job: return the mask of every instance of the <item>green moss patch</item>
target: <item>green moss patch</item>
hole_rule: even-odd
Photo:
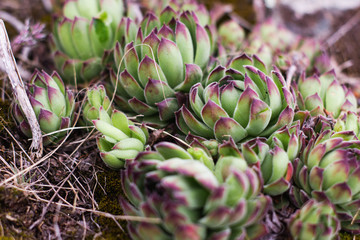
[[[100,187],[98,187],[95,193],[95,197],[99,205],[99,211],[106,212],[115,215],[122,215],[123,213],[119,201],[119,197],[123,196],[119,171],[113,171],[108,169],[103,172],[98,174],[98,180],[104,190]],[[119,221],[119,223],[123,229],[122,231],[116,223],[115,223],[113,219],[101,216],[97,217],[97,223],[102,227],[103,237],[110,240],[113,239],[130,239],[126,232],[126,221]]]

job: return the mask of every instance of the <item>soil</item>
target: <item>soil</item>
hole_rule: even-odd
[[[126,222],[119,217],[122,213],[119,203],[119,198],[124,197],[122,193],[119,172],[107,168],[99,157],[94,134],[88,139],[83,138],[90,133],[85,130],[77,130],[72,133],[66,144],[62,145],[57,151],[45,159],[38,159],[28,151],[29,143],[18,131],[10,114],[12,97],[11,90],[4,74],[0,74],[0,87],[2,86],[0,105],[1,113],[0,124],[0,240],[15,239],[130,239],[126,232]],[[360,23],[347,32],[332,46],[328,50],[340,64],[351,59],[352,65],[343,71],[356,79],[360,77]],[[51,16],[44,6],[41,0],[0,0],[0,12],[6,12],[22,22],[29,18],[33,21],[40,21],[46,24],[46,28],[50,30]],[[41,41],[31,48],[30,54],[25,58],[21,57],[24,53],[20,47],[14,49],[18,64],[29,74],[37,68],[50,72],[55,68],[51,59],[49,47],[47,41]],[[254,24],[255,18],[252,2],[248,0],[224,0],[220,2],[232,4],[235,10],[248,24]],[[356,14],[359,10],[351,10],[339,17],[332,27],[333,32],[348,22],[350,18]],[[11,23],[5,22],[11,39],[17,35],[17,30]],[[153,133],[152,142],[160,141],[166,137],[158,131]],[[50,0],[56,4],[55,11],[59,12],[60,0]],[[340,239],[352,239],[352,236],[342,233]],[[45,153],[50,153],[55,147],[43,149]],[[210,6],[216,1],[203,1]],[[38,165],[34,167],[36,161],[42,161]]]

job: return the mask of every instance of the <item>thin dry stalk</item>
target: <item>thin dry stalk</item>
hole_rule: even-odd
[[[152,223],[157,224],[161,223],[161,219],[157,218],[150,218],[138,216],[120,215],[114,215],[109,213],[96,210],[92,209],[89,209],[81,207],[76,207],[76,210],[80,211],[89,212],[90,212],[96,215],[114,219],[119,220],[123,220],[141,222]],[[47,203],[51,203],[57,205],[61,205],[62,207],[71,208],[74,206],[70,205],[71,206],[68,205],[63,203],[55,202],[50,202],[50,200],[48,200],[40,198],[39,200]]]
[[[20,32],[25,28],[25,24],[24,24],[18,19],[14,16],[10,14],[9,13],[4,11],[0,11],[0,18],[12,25],[18,32]]]
[[[40,159],[35,163],[34,163],[30,166],[22,170],[16,174],[8,178],[1,182],[0,181],[0,186],[4,186],[6,184],[19,176],[23,175],[27,173],[39,165],[43,163],[48,159],[55,153],[56,153],[59,148],[63,145],[71,134],[73,130],[73,128],[72,127],[70,131],[69,132],[58,146],[53,150]],[[80,112],[77,115],[77,117],[74,122],[73,127],[76,125],[77,122],[80,116]],[[69,157],[69,158],[80,148],[82,144],[79,144],[78,146]],[[22,150],[31,161],[30,157],[19,144]],[[93,131],[91,131],[89,135],[83,140],[85,141],[91,135]],[[4,125],[4,129],[12,136],[10,132],[7,130],[5,126]],[[82,108],[82,104],[79,109],[79,112]],[[17,142],[15,138],[13,136],[13,139]]]
[[[340,39],[345,35],[354,27],[360,22],[360,11],[358,11],[350,20],[343,25],[325,41],[326,49],[332,46]]]
[[[0,235],[1,237],[5,237],[5,236],[4,233],[5,235],[4,230],[1,220],[0,221]]]
[[[16,63],[13,53],[12,53],[10,41],[3,20],[0,19],[0,55],[3,61],[4,65],[12,86],[14,94],[16,97],[27,119],[31,129],[33,140],[30,149],[39,150],[35,153],[40,157],[42,154],[43,147],[42,142],[42,135],[41,130],[34,111],[28,98],[26,93],[25,88],[18,69]]]
[[[10,136],[16,143],[20,148],[21,150],[26,156],[33,165],[32,165],[24,170],[25,170],[29,169],[23,174],[18,174],[24,171],[22,170],[21,171],[17,170],[15,173],[14,171],[14,175],[10,177],[12,181],[21,177],[32,169],[31,167],[35,165],[34,161],[32,159],[25,151],[21,146],[19,142],[15,139],[9,130],[4,126],[4,128],[8,133]],[[50,182],[45,176],[45,173],[38,169],[38,170],[46,182],[47,182],[54,192],[56,192],[56,190],[52,184]],[[13,150],[13,158],[14,162],[16,158],[15,155],[15,150]],[[68,202],[60,196],[59,196],[64,202]],[[6,179],[4,184],[1,184],[0,182],[0,186],[3,185],[5,186],[6,184]],[[15,162],[14,165],[15,167]],[[37,170],[37,167],[36,168]]]
[[[60,186],[55,192],[46,206],[47,207],[44,207],[40,218],[31,225],[29,229],[31,230],[32,229],[43,221],[44,218],[51,203],[52,203],[56,196],[58,196],[61,198],[62,198],[59,194],[59,192],[62,188],[64,185],[73,174],[77,167],[81,162],[82,161],[79,161],[69,174],[66,176]],[[87,136],[84,140],[83,143],[79,144],[75,150],[70,154],[69,158],[77,151],[92,133],[95,130],[93,129]],[[72,128],[70,132],[56,149],[49,154],[51,154],[49,157],[57,151],[62,144],[64,144],[67,139],[70,135],[73,130]],[[75,126],[79,118],[80,114],[80,112],[77,116],[77,118],[74,123],[74,127]],[[79,109],[79,112],[82,108],[82,104],[85,102],[83,101]]]
[[[120,62],[118,66],[117,65],[118,69],[116,76],[116,82],[114,88],[113,96],[112,97],[108,108],[110,108],[115,98],[119,80],[121,66],[124,60],[126,55],[130,53],[130,51],[136,48],[137,47],[144,46],[149,48],[152,56],[152,59],[156,59],[155,58],[154,52],[151,46],[147,44],[138,44],[134,46],[126,51]],[[157,75],[161,84],[163,97],[166,98],[165,95],[164,85],[162,80],[161,79],[159,71],[159,67],[158,64],[155,63],[155,67]],[[166,104],[168,104],[167,101]],[[106,110],[108,110],[107,108]]]
[[[168,131],[163,131],[163,133],[171,137],[180,142],[186,146],[190,148],[191,146],[183,140],[175,136],[170,133],[166,132]],[[145,125],[145,127],[153,131],[157,130],[158,129]],[[140,125],[142,124],[137,124],[139,125]],[[136,124],[138,123],[134,123]]]
[[[59,221],[59,214],[61,207],[60,203],[58,206],[57,204],[56,214],[55,212],[54,221],[54,227],[55,235],[58,240],[62,240],[60,228],[58,223]],[[58,202],[62,203],[61,200]]]
[[[254,26],[242,17],[237,14],[232,13],[228,14],[230,15],[231,19],[235,20],[239,25],[249,30],[251,30],[253,27]]]
[[[82,239],[85,240],[86,235],[87,231],[87,227],[86,220],[84,214],[82,214],[83,224],[84,222],[83,230],[84,228],[83,237]]]

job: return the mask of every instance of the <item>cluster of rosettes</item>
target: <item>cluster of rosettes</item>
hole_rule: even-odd
[[[151,237],[165,239],[254,239],[266,235],[266,227],[260,222],[271,205],[271,199],[261,194],[262,182],[260,176],[257,171],[247,166],[246,162],[241,157],[228,154],[227,144],[220,146],[220,152],[224,153],[214,167],[213,160],[200,148],[191,148],[186,151],[175,144],[163,142],[156,145],[154,151],[149,151],[139,154],[135,160],[129,164],[122,173],[122,179],[125,192],[130,202],[123,200],[122,205],[126,214],[135,215],[161,219],[161,224],[142,223],[130,222],[128,228],[133,239],[151,239]],[[155,235],[149,236],[150,232]]]
[[[88,126],[93,124],[98,132],[97,143],[102,160],[112,169],[122,169],[121,178],[127,199],[120,199],[125,214],[157,219],[161,222],[129,222],[128,229],[132,239],[258,239],[270,232],[263,220],[269,209],[273,208],[272,199],[288,198],[299,210],[295,212],[288,223],[289,232],[296,239],[333,239],[340,229],[360,234],[360,139],[360,120],[357,111],[357,101],[353,93],[338,81],[333,71],[325,72],[328,66],[315,64],[319,49],[317,41],[299,37],[270,20],[256,26],[248,37],[235,19],[219,22],[223,9],[209,11],[194,0],[148,1],[142,5],[148,9],[144,12],[134,3],[125,4],[120,0],[71,0],[64,3],[63,16],[55,21],[53,34],[55,62],[61,75],[69,82],[92,83],[101,78],[103,82],[89,89],[82,104],[82,123]],[[28,94],[47,144],[62,139],[73,122],[75,105],[74,94],[66,88],[59,75],[54,73],[50,76],[44,72],[35,72],[28,87]],[[146,123],[156,127],[169,127],[190,145],[185,149],[173,143],[162,142],[150,147]],[[14,114],[21,130],[26,136],[31,137],[31,131],[20,107],[15,104]],[[304,71],[285,80],[283,73],[293,65]],[[309,77],[309,71],[315,68],[317,73]],[[295,57],[302,56],[302,62],[294,61]],[[244,53],[233,56],[238,50]]]

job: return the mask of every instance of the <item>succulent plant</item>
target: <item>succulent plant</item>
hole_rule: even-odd
[[[172,0],[168,1],[160,0],[152,0],[148,1],[142,1],[142,5],[154,12],[160,19],[160,23],[167,23],[164,20],[164,15],[169,21],[172,17],[176,18],[174,13],[177,13],[177,18],[181,18],[184,11],[185,13],[195,15],[196,22],[205,28],[209,35],[211,43],[211,51],[212,55],[219,57],[219,56],[225,59],[228,52],[233,52],[239,50],[242,45],[243,47],[243,41],[245,37],[245,33],[243,29],[236,21],[231,19],[221,23],[219,21],[226,13],[231,11],[232,8],[226,4],[216,4],[209,12],[204,4],[194,0]],[[169,9],[171,9],[171,15]],[[229,31],[232,34],[228,34]]]
[[[248,54],[253,56],[256,55],[264,64],[267,68],[269,68],[273,65],[274,61],[274,54],[270,46],[259,39],[255,39],[251,41],[251,45],[247,45],[243,51]]]
[[[316,70],[316,72],[324,73],[329,68],[329,57],[321,52],[321,42],[317,39],[300,36],[286,28],[284,25],[271,18],[255,26],[249,36],[247,41],[248,43],[244,50],[246,53],[258,55],[266,64],[268,67],[275,63],[281,70],[286,71],[292,66],[296,67],[298,72],[308,71],[312,71]]]
[[[288,155],[282,147],[276,146],[271,149],[266,142],[265,143],[266,139],[256,138],[244,143],[243,143],[241,147],[244,158],[249,164],[257,164],[261,170],[262,176],[264,182],[264,186],[263,193],[275,196],[283,193],[289,189],[291,184],[290,183],[293,173],[293,167]]]
[[[25,25],[18,35],[12,40],[13,47],[14,46],[21,46],[19,45],[28,46],[34,46],[40,41],[44,40],[47,36],[45,32],[44,32],[46,25],[42,23],[39,22],[35,23],[31,23],[29,18],[25,21]]]
[[[99,85],[93,87],[87,91],[86,102],[84,105],[83,110],[83,116],[86,122],[92,124],[92,120],[95,120],[99,118],[99,110],[101,105],[105,110],[106,110],[109,115],[111,114],[112,110],[111,102],[106,93],[105,87],[103,85]]]
[[[165,15],[161,15],[159,20],[153,15],[149,15],[143,20],[142,27],[140,28],[135,42],[128,43],[123,52],[119,42],[116,46],[115,51],[115,59],[124,59],[123,63],[120,67],[121,72],[118,79],[115,73],[111,74],[112,87],[107,88],[111,91],[116,85],[117,95],[116,102],[123,111],[135,112],[144,116],[144,121],[152,122],[162,125],[174,117],[174,111],[179,110],[179,101],[182,97],[183,93],[187,93],[193,84],[202,81],[203,75],[203,71],[207,66],[210,55],[210,40],[205,28],[196,22],[197,21],[193,14],[185,11],[177,21],[172,17],[177,14],[168,8],[164,10],[169,12]],[[155,30],[163,17],[168,24],[163,25],[159,31]],[[146,34],[151,29],[155,29],[143,38],[142,31]],[[137,45],[136,40],[143,45]]]
[[[290,195],[299,207],[310,198],[314,198],[320,201],[324,200],[328,200],[335,205],[336,211],[344,230],[351,231],[356,234],[360,233],[360,217],[356,214],[360,206],[360,186],[358,183],[360,179],[360,163],[359,158],[360,150],[360,143],[357,139],[353,131],[336,132],[328,129],[318,134],[314,134],[309,140],[300,157],[294,160],[294,180],[296,187],[291,188]]]
[[[247,137],[252,138],[259,136],[263,136],[267,137],[277,130],[286,125],[290,125],[293,121],[295,104],[294,97],[288,89],[282,75],[276,71],[272,71],[272,77],[265,75],[266,69],[263,63],[254,56],[254,63],[251,58],[244,54],[234,59],[227,70],[221,66],[214,69],[208,76],[205,89],[200,83],[194,85],[191,89],[189,95],[189,100],[192,112],[184,105],[176,114],[176,123],[179,129],[185,134],[189,133],[209,139],[215,137],[219,142],[231,136],[236,143],[246,140]]]
[[[306,240],[310,239],[323,240],[330,240],[337,239],[340,228],[340,224],[338,220],[333,206],[330,202],[326,201],[319,202],[313,199],[311,199],[300,209],[294,213],[291,217],[289,221],[289,229],[293,239],[298,240]]]
[[[119,38],[118,33],[118,26],[124,13],[123,0],[108,0],[104,1],[98,0],[72,0],[66,1],[63,7],[63,16],[57,19],[54,24],[53,35],[53,39],[56,46],[52,46],[55,50],[54,57],[57,68],[67,81],[74,82],[75,76],[78,83],[89,81],[95,77],[105,68],[103,64],[103,58],[106,54],[106,50],[111,50],[115,45],[116,40]]]
[[[248,164],[257,166],[260,168],[264,182],[264,193],[275,196],[283,193],[290,188],[294,169],[292,164],[295,159],[299,157],[300,152],[304,145],[305,141],[305,136],[301,128],[299,119],[290,126],[287,125],[274,132],[268,139],[264,138],[256,138],[242,144],[241,147],[244,158]]]
[[[39,72],[37,69],[32,75],[27,91],[29,99],[39,123],[41,131],[46,134],[58,131],[58,132],[45,137],[43,140],[44,145],[59,141],[61,139],[66,135],[66,131],[59,131],[60,130],[71,127],[75,105],[74,94],[69,90],[65,89],[65,85],[59,75],[55,71],[49,76],[45,71]],[[30,127],[19,105],[15,103],[14,110],[14,115],[19,125],[21,132],[25,134],[28,138],[32,136]]]
[[[261,179],[254,169],[249,168],[243,159],[232,156],[224,155],[213,168],[212,159],[200,148],[191,148],[187,151],[172,143],[163,142],[155,145],[156,151],[141,152],[136,159],[128,165],[121,175],[123,183],[124,191],[130,202],[122,199],[122,206],[125,213],[129,215],[160,218],[160,224],[137,222],[128,222],[129,235],[134,239],[240,239],[244,238],[256,239],[266,234],[266,228],[261,221],[271,203],[271,198],[259,194],[262,186]]]
[[[111,168],[116,169],[122,168],[125,164],[126,160],[131,160],[135,158],[138,153],[145,150],[145,144],[147,143],[148,135],[147,129],[143,126],[139,127],[134,125],[126,116],[125,114],[117,110],[113,110],[111,117],[101,105],[99,111],[99,119],[92,121],[97,130],[103,134],[101,137],[97,138],[97,144],[100,151],[100,155],[105,164]]]
[[[296,158],[298,157],[302,147],[304,145],[305,137],[304,133],[301,130],[301,125],[300,120],[296,120],[291,126],[285,126],[275,132],[268,138],[267,142],[271,148],[274,148],[275,146],[279,147],[284,150],[287,154],[289,159],[291,162]]]
[[[243,47],[245,38],[245,31],[235,20],[231,19],[219,25],[218,34],[219,40],[224,48],[229,50],[228,51],[231,53],[235,52],[239,50]]]
[[[344,86],[339,83],[335,76],[335,72],[331,71],[318,76],[315,75],[311,77],[305,78],[305,74],[302,74],[298,82],[297,102],[300,109],[303,110],[309,110],[312,116],[320,115],[330,115],[335,118],[339,118],[338,117],[342,111],[351,111],[356,112],[357,106],[357,101],[353,93],[348,89]]]
[[[316,69],[315,70],[317,71],[313,71],[319,75],[323,73],[325,73],[331,70],[332,68],[331,57],[328,53],[324,52],[321,52],[320,54],[315,57],[313,64]]]
[[[309,72],[324,73],[330,70],[329,66],[331,66],[329,56],[325,53],[321,53],[321,42],[316,39],[310,38],[301,38],[299,37],[298,41],[290,47],[290,50],[281,52],[274,53],[274,58],[273,60],[280,69],[286,71],[292,66],[296,67],[298,72],[302,72],[306,71]]]
[[[289,50],[292,45],[296,44],[300,37],[289,30],[283,25],[277,22],[272,18],[268,18],[267,20],[261,23],[256,25],[251,32],[249,37],[249,41],[251,42],[258,39],[265,43],[271,47],[272,51],[281,50],[279,51]]]
[[[265,21],[261,23],[256,25],[252,30],[247,39],[247,44],[243,50],[245,52],[249,54],[255,54],[260,57],[267,67],[271,67],[272,64],[276,61],[280,67],[285,64],[279,61],[283,59],[278,59],[277,55],[285,52],[289,52],[292,47],[298,42],[298,36],[290,31],[288,29],[271,18],[270,18]]]
[[[171,8],[178,12],[183,11],[187,11],[194,12],[198,17],[199,21],[202,26],[209,24],[212,19],[210,18],[209,13],[205,5],[195,0],[142,0],[141,3],[145,8],[151,11],[156,13],[156,15],[159,15],[162,11],[168,7],[172,7]]]
[[[304,145],[301,147],[305,147],[309,139],[311,139],[318,136],[322,133],[327,130],[334,130],[334,125],[335,123],[333,118],[329,116],[329,117],[321,115],[318,115],[314,117],[311,116],[309,111],[298,111],[295,115],[294,119],[295,118],[301,122],[300,127],[301,125],[301,132],[303,132],[305,136],[306,140],[306,141],[302,143]]]
[[[359,115],[354,112],[350,111],[349,111],[341,114],[336,120],[336,122],[334,126],[334,130],[338,132],[345,131],[353,131],[355,135],[359,140],[360,136],[360,119]]]
[[[174,10],[171,6],[167,6],[161,13],[157,15],[149,11],[139,25],[135,24],[131,19],[123,18],[120,27],[120,32],[122,37],[117,44],[114,55],[118,67],[120,64],[120,60],[125,56],[123,67],[128,68],[131,59],[136,62],[133,58],[133,51],[130,51],[127,55],[123,54],[130,49],[136,51],[137,62],[140,62],[146,55],[152,59],[151,47],[155,56],[155,60],[158,60],[157,52],[159,43],[162,38],[175,42],[181,53],[184,64],[191,63],[195,63],[202,68],[206,67],[210,55],[212,40],[212,34],[207,26],[202,25],[198,17],[195,12],[191,11]],[[149,46],[143,46],[133,49],[137,44],[143,44]],[[136,68],[135,65],[130,67]],[[129,54],[130,58],[126,58]]]
[[[192,147],[202,148],[205,151],[211,156],[215,159],[218,159],[219,155],[218,154],[219,142],[216,140],[212,139],[208,140],[204,138],[192,135],[193,134],[188,134],[185,139],[186,142],[190,143],[189,145]]]

